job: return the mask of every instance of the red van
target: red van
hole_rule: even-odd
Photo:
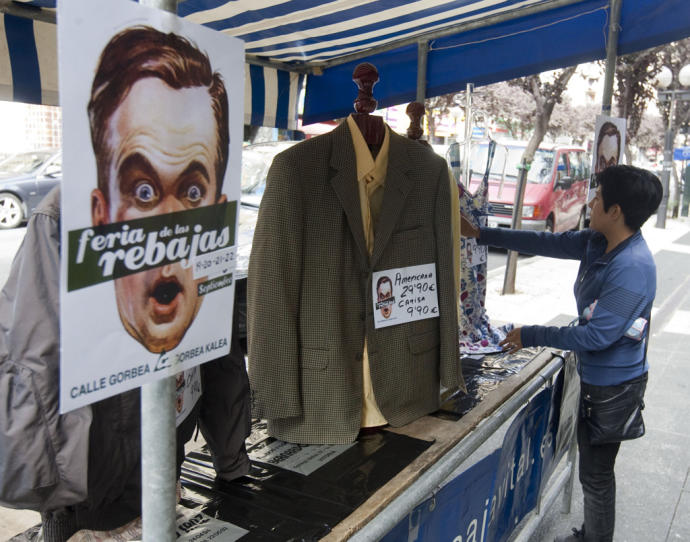
[[[523,203],[522,229],[553,232],[584,228],[586,224],[586,211],[590,161],[585,149],[575,146],[552,145],[544,144],[536,151],[534,160],[528,173]],[[519,163],[527,143],[514,141],[497,143],[489,179],[489,191],[490,213],[487,224],[491,227],[511,227]],[[486,169],[488,149],[488,142],[473,143],[470,159],[471,168],[470,183],[470,193],[476,191]]]

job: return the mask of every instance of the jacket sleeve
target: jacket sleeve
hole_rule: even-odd
[[[442,385],[448,388],[455,388],[459,387],[466,390],[461,368],[459,345],[458,310],[454,252],[460,249],[454,246],[455,236],[453,235],[451,213],[454,208],[451,201],[451,193],[447,167],[444,162],[439,175],[435,205],[435,235],[437,242],[437,269],[441,272],[446,271],[443,276],[439,275],[437,282],[440,317],[439,327],[440,333],[440,377]]]
[[[586,324],[569,327],[525,326],[521,331],[521,339],[524,346],[545,346],[578,351],[600,351],[606,349],[622,337],[636,319],[641,315],[651,300],[645,290],[647,281],[640,270],[636,266],[616,264],[612,267],[602,288],[591,318]]]
[[[248,316],[249,377],[251,386],[253,415],[261,418],[272,419],[298,416],[302,413],[297,321],[298,317],[302,261],[302,232],[303,216],[298,167],[284,152],[275,157],[267,177],[266,189],[262,199],[253,240],[249,265],[247,306]]]
[[[30,220],[24,240],[13,262],[8,280],[0,294],[0,398],[0,480],[0,505],[44,511],[84,501],[87,495],[88,438],[91,419],[91,407],[83,407],[63,415],[59,415],[59,227],[56,217],[36,212]]]
[[[516,230],[501,228],[487,228],[481,227],[478,241],[479,245],[487,245],[530,254],[565,259],[581,259],[584,255],[588,241],[593,232],[589,231],[570,232],[557,233]]]

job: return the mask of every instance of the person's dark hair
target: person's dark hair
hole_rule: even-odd
[[[597,175],[596,179],[601,188],[601,194],[604,211],[608,211],[611,206],[616,204],[620,206],[626,226],[636,232],[657,209],[661,201],[663,192],[662,185],[658,177],[649,171],[632,166],[624,165],[617,165],[609,167]]]
[[[216,199],[220,197],[228,156],[229,137],[228,118],[228,96],[220,73],[213,73],[208,56],[185,38],[172,33],[166,34],[148,26],[137,26],[123,30],[112,38],[102,52],[93,82],[88,110],[92,143],[97,162],[98,186],[107,200],[109,199],[107,173],[107,168],[113,155],[107,141],[108,121],[137,81],[148,77],[158,78],[174,89],[206,87],[210,95],[217,128],[217,145],[216,168],[217,188]]]
[[[616,158],[616,162],[617,164],[620,158],[621,146],[621,135],[619,130],[617,126],[609,121],[605,121],[602,125],[599,132],[596,146],[595,151],[598,155],[599,148],[604,137],[609,136],[615,136],[617,140],[617,146],[618,152]]]
[[[391,284],[391,288],[392,287],[392,283],[391,279],[387,276],[382,276],[378,279],[376,289],[377,293],[382,284],[383,284],[387,282]]]

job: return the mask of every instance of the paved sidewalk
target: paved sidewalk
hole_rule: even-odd
[[[652,336],[649,347],[650,377],[645,399],[646,407],[644,411],[647,433],[642,439],[623,443],[616,464],[617,486],[617,518],[614,542],[663,542],[690,541],[690,230],[690,221],[668,220],[665,230],[655,229],[653,216],[642,231],[657,261],[658,286],[652,319]],[[579,262],[534,257],[520,264],[517,270],[516,295],[501,296],[504,268],[496,269],[489,273],[487,308],[493,321],[521,324],[540,324],[565,325],[576,316],[576,310],[572,290]],[[551,542],[556,535],[569,533],[571,528],[580,526],[583,520],[581,487],[576,480],[571,514],[560,513],[561,501],[557,501],[534,537],[534,542]]]
[[[690,362],[690,221],[669,220],[665,230],[654,229],[654,216],[643,229],[643,234],[655,256],[658,268],[658,291],[652,319],[653,334],[649,349],[651,370],[646,399],[645,415],[647,434],[644,438],[623,444],[617,462],[618,493],[616,542],[663,542],[690,541]],[[487,309],[494,323],[539,324],[565,325],[576,316],[576,310],[572,290],[578,266],[578,262],[535,257],[519,263],[517,271],[516,295],[500,296],[505,268],[496,269],[488,273]],[[576,482],[571,515],[560,514],[560,500],[554,505],[533,542],[550,541],[558,534],[564,534],[582,522],[582,493]],[[0,509],[0,542],[40,521],[37,513]]]

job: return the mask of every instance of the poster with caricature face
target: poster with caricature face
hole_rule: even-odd
[[[221,356],[229,352],[233,299],[243,111],[244,48],[241,41],[182,20],[172,14],[124,0],[73,0],[58,3],[60,88],[64,125],[61,232],[61,372],[60,411],[64,412],[174,374]]]
[[[592,151],[592,175],[589,192],[588,201],[592,199],[596,191],[596,175],[608,167],[614,165],[623,164],[625,161],[624,152],[626,140],[626,119],[622,118],[611,117],[603,115],[598,115],[596,119],[595,128],[594,144]]]

